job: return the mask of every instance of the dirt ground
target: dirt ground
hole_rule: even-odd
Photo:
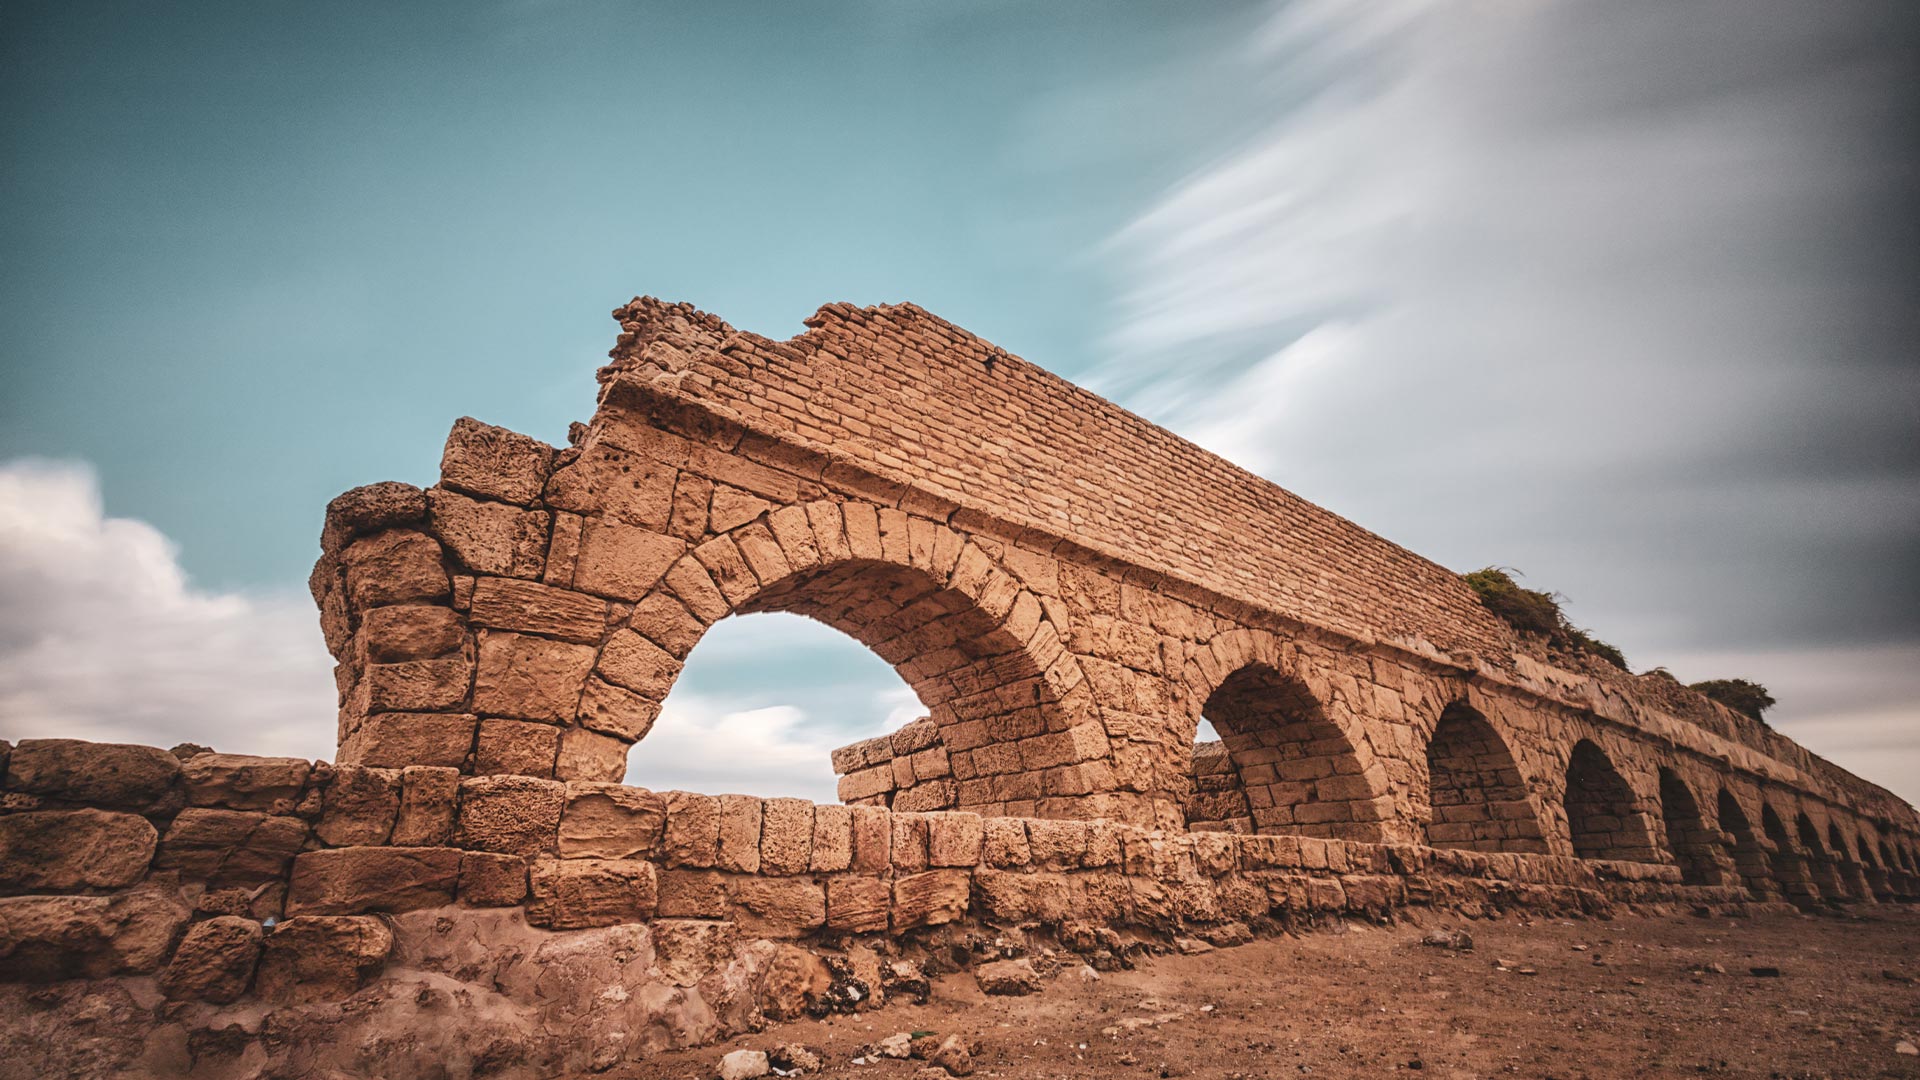
[[[1427,915],[1422,926],[1348,926],[1202,953],[1144,959],[1135,970],[1089,975],[1070,964],[1036,996],[986,997],[966,972],[944,976],[926,1006],[892,1004],[877,1013],[786,1024],[721,1045],[666,1055],[619,1076],[635,1079],[713,1077],[725,1052],[798,1041],[826,1052],[825,1076],[881,1080],[919,1075],[926,1062],[894,1060],[852,1065],[859,1047],[899,1031],[957,1033],[979,1045],[974,1077],[1180,1077],[1202,1080],[1266,1077],[1370,1077],[1416,1071],[1423,1077],[1613,1078],[1698,1076],[1775,1078],[1920,1077],[1920,1057],[1897,1053],[1898,1042],[1920,1043],[1920,910],[1885,908],[1831,916],[1772,915],[1751,919],[1677,917],[1579,921],[1506,919],[1473,923]],[[1457,951],[1422,944],[1423,934],[1444,927],[1464,928],[1474,947]]]

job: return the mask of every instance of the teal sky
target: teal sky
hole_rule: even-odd
[[[822,302],[914,300],[1066,375],[1086,368],[1111,286],[1095,248],[1235,123],[1170,115],[1195,86],[1154,93],[1155,69],[1253,19],[1227,4],[1197,24],[1173,4],[868,4],[8,4],[0,65],[6,146],[0,285],[11,299],[0,337],[10,385],[0,402],[0,454],[85,458],[99,467],[109,511],[149,521],[180,543],[183,564],[207,586],[274,584],[305,575],[325,501],[345,487],[387,478],[430,483],[449,421],[467,413],[557,442],[592,409],[593,375],[616,331],[607,311],[637,293],[691,300],[744,328],[784,338]]]
[[[0,19],[0,738],[54,734],[329,756],[332,688],[305,584],[326,502],[346,488],[387,478],[431,484],[450,422],[465,414],[563,444],[568,423],[589,417],[617,306],[638,293],[690,301],[744,329],[785,338],[821,303],[913,301],[1455,570],[1515,566],[1643,670],[1756,678],[1775,690],[1777,726],[1840,763],[1920,798],[1920,306],[1915,21],[1886,0],[1532,0],[1267,0],[1210,4],[1055,2],[290,4],[7,3]],[[740,619],[697,650],[663,724],[635,754],[706,788],[712,732],[759,754],[748,791],[811,763],[803,793],[823,797],[824,750],[911,712],[885,666],[827,630]]]

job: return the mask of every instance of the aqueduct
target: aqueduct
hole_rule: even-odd
[[[1619,903],[1716,911],[1789,902],[1804,909],[1920,897],[1920,820],[1908,804],[1660,674],[1639,675],[1518,637],[1453,574],[913,306],[824,307],[787,342],[746,334],[688,306],[641,298],[615,312],[622,328],[592,416],[562,449],[466,418],[454,424],[434,487],[373,483],[330,503],[311,585],[339,685],[335,763],[48,740],[0,747],[0,981],[73,985],[0,1052],[0,1073],[55,1074],[32,1050],[84,1014],[98,980],[158,987],[125,1023],[137,1036],[114,1071],[229,1075],[264,1054],[333,1065],[384,1038],[383,1068],[551,1075],[713,1039],[801,1010],[872,1007],[898,988],[880,955],[965,926],[1040,928],[1093,957],[1124,946],[1122,934],[1191,934],[1221,942],[1332,913],[1385,919],[1404,906],[1597,912]],[[650,791],[619,784],[689,656],[717,621],[764,610],[804,614],[842,631],[891,664],[927,708],[927,718],[832,754],[843,804]]]

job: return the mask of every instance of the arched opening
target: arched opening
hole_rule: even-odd
[[[1203,718],[1196,732],[1191,761],[1191,788],[1183,803],[1183,810],[1188,827],[1194,830],[1251,833],[1254,827],[1247,796],[1227,749],[1211,722]]]
[[[1822,840],[1819,832],[1808,815],[1803,812],[1796,817],[1796,828],[1799,842],[1806,855],[1807,867],[1822,895],[1836,901],[1845,898],[1847,892],[1841,880],[1833,857]]]
[[[1722,787],[1717,799],[1717,816],[1719,829],[1730,841],[1735,868],[1751,893],[1762,897],[1779,895],[1779,887],[1770,867],[1767,855],[1753,832],[1750,821],[1731,792]]]
[[[1444,709],[1427,748],[1430,807],[1426,839],[1431,846],[1472,850],[1546,853],[1544,834],[1528,797],[1525,782],[1506,743],[1481,713],[1458,701]]]
[[[704,793],[742,792],[764,797],[799,797],[826,804],[839,801],[832,752],[845,745],[891,732],[927,711],[891,666],[860,643],[811,619],[781,614],[757,614],[724,619],[712,627],[690,654],[646,737],[630,751],[626,783],[658,790],[681,789]]]
[[[1828,827],[1828,842],[1834,858],[1836,872],[1850,896],[1866,900],[1872,896],[1872,889],[1860,863],[1856,861],[1854,847],[1848,843],[1837,822],[1830,821]]]
[[[1644,862],[1659,862],[1645,815],[1637,809],[1631,788],[1602,750],[1589,740],[1581,740],[1573,749],[1568,766],[1564,804],[1574,853],[1579,858]]]
[[[1659,773],[1661,813],[1669,848],[1682,872],[1684,884],[1701,885],[1718,884],[1722,879],[1721,853],[1716,830],[1709,828],[1690,789],[1673,769],[1661,766]]]
[[[1781,818],[1770,804],[1762,804],[1762,826],[1764,834],[1771,845],[1770,860],[1774,874],[1788,900],[1803,907],[1816,906],[1822,897],[1808,869],[1808,861],[1796,847]]]
[[[1218,731],[1226,760],[1246,802],[1253,831],[1376,841],[1392,807],[1377,766],[1369,769],[1352,741],[1299,680],[1261,663],[1237,669],[1214,690],[1202,707],[1202,717]]]

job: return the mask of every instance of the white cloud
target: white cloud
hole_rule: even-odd
[[[312,603],[303,592],[216,592],[196,589],[180,568],[173,543],[146,522],[106,517],[94,471],[78,463],[22,460],[0,465],[0,738],[72,737],[163,746],[187,740],[234,752],[332,758],[334,719],[332,672]]]

